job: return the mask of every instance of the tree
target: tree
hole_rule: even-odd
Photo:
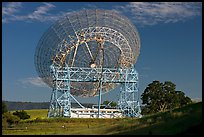
[[[5,102],[3,100],[2,102],[2,114],[3,114],[7,112],[8,112],[8,110]]]
[[[145,89],[143,94],[141,95],[142,97],[142,104],[146,105],[145,106],[142,111],[142,114],[154,113],[164,111],[170,109],[172,109],[177,107],[181,107],[189,103],[191,103],[191,99],[190,98],[185,96],[185,94],[181,91],[176,91],[176,85],[173,83],[169,81],[164,81],[166,82],[162,83],[158,81],[153,81],[153,82],[149,84],[147,88]]]
[[[116,107],[117,105],[117,103],[112,101],[105,100],[103,103],[103,105],[111,107]]]
[[[101,104],[105,105],[108,105],[110,101],[106,100]]]
[[[117,103],[112,101],[110,104],[111,107],[115,108],[117,105]]]
[[[13,115],[15,115],[19,117],[21,119],[29,119],[30,118],[30,114],[29,116],[26,111],[22,110],[20,111],[13,112]]]
[[[13,124],[17,124],[20,120],[20,118],[11,114],[10,112],[5,112],[2,116],[2,124],[3,128],[7,128],[7,127],[12,125]]]

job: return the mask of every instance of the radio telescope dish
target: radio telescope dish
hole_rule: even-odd
[[[134,25],[130,21],[129,19],[114,12],[109,10],[81,10],[83,11],[73,12],[61,18],[56,22],[44,33],[39,42],[36,49],[34,63],[39,76],[49,87],[53,88],[53,83],[52,76],[50,72],[50,65],[54,64],[56,66],[63,67],[66,63],[69,67],[88,68],[119,68],[123,69],[128,68],[135,64],[140,50],[140,41],[138,33]],[[83,97],[89,97],[98,95],[99,82],[71,82],[71,86],[70,93],[73,95]],[[102,88],[103,94],[113,89],[120,84],[116,83],[104,83]]]

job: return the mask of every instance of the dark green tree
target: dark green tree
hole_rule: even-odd
[[[116,107],[117,105],[117,103],[112,101],[110,104],[111,107]]]
[[[20,111],[13,112],[13,115],[15,115],[19,117],[21,119],[29,119],[30,118],[30,114],[29,116],[26,111],[22,110]]]
[[[7,112],[8,112],[8,110],[5,102],[3,100],[2,102],[2,114],[3,114]]]
[[[106,100],[101,104],[105,105],[108,105],[110,101]]]
[[[161,112],[166,110],[170,110],[177,107],[181,107],[189,103],[191,103],[191,99],[190,98],[185,96],[185,94],[181,91],[176,91],[176,85],[173,83],[169,81],[164,81],[166,82],[162,83],[158,81],[153,81],[153,82],[149,84],[147,88],[145,89],[143,94],[141,95],[142,97],[142,104],[146,105],[145,106],[142,110],[142,114],[148,114],[152,113]]]
[[[112,101],[105,100],[102,104],[108,106],[112,107],[116,107],[117,105],[117,103]]]
[[[10,112],[5,112],[2,116],[2,124],[3,128],[7,128],[7,127],[12,125],[13,124],[17,124],[20,120],[21,119],[17,116],[12,115]]]

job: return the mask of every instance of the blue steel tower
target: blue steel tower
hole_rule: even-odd
[[[81,107],[83,107],[75,98],[74,96],[83,97],[89,97],[98,96],[98,117],[103,116],[100,110],[101,98],[102,94],[106,93],[118,87],[120,87],[118,102],[118,108],[122,113],[124,117],[141,117],[140,110],[138,88],[138,73],[134,67],[140,50],[140,39],[137,30],[128,18],[112,11],[106,10],[81,10],[83,11],[73,12],[61,18],[52,25],[49,28],[43,35],[40,40],[36,49],[35,56],[35,65],[39,76],[48,86],[52,88],[48,117],[71,117],[71,100],[75,100]]]

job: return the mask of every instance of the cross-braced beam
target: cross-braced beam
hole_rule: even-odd
[[[122,86],[120,90],[120,95],[118,103],[118,107],[122,112],[125,117],[140,117],[140,108],[138,99],[138,74],[134,68],[124,69],[103,68],[103,72],[101,68],[88,68],[68,67],[67,65],[63,68],[52,65],[51,66],[51,70],[53,77],[53,82],[54,86],[53,91],[51,98],[50,108],[49,110],[48,117],[71,117],[71,98],[73,97],[70,93],[71,82],[96,82],[100,81],[102,83],[120,83]],[[100,78],[102,73],[102,79]],[[100,87],[100,90],[102,90],[102,87]],[[80,106],[82,106],[81,103]]]

